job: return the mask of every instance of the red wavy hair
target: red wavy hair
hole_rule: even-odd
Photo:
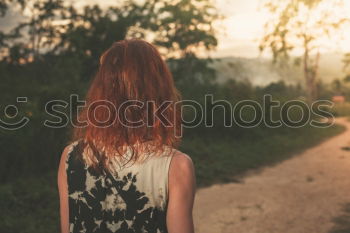
[[[86,97],[86,105],[78,117],[79,122],[88,122],[87,127],[75,127],[74,132],[74,140],[82,139],[92,149],[94,158],[90,160],[95,165],[101,163],[106,166],[111,156],[122,156],[126,147],[133,148],[132,160],[137,160],[142,151],[136,146],[148,141],[152,146],[153,153],[161,151],[164,146],[176,147],[179,142],[179,133],[181,128],[179,105],[180,96],[176,88],[171,74],[166,64],[157,50],[153,45],[145,41],[136,39],[115,42],[108,50],[103,53],[100,59],[100,67],[91,85]],[[157,113],[161,112],[161,116],[157,118]],[[106,153],[106,151],[112,151],[118,153]]]

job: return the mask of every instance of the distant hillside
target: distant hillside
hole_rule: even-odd
[[[287,69],[277,68],[272,64],[271,60],[263,58],[251,58],[229,57],[223,57],[225,58],[214,59],[214,61],[211,65],[217,72],[217,81],[221,83],[229,79],[233,79],[243,81],[248,81],[254,85],[264,86],[272,82],[283,80],[289,84],[298,84],[296,83],[304,84],[302,68],[301,67],[293,66]],[[325,83],[329,83],[335,79],[344,77],[343,65],[342,61],[343,55],[335,53],[329,54],[322,54],[320,59],[319,70],[319,78]]]

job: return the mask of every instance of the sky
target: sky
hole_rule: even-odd
[[[225,19],[221,22],[217,22],[213,24],[218,31],[217,35],[219,44],[216,50],[209,53],[210,56],[215,57],[223,57],[230,56],[254,58],[259,56],[259,38],[261,38],[264,33],[264,25],[270,14],[262,8],[263,2],[265,0],[213,0],[220,13],[224,15]],[[323,52],[350,52],[350,30],[347,30],[343,39],[335,42],[330,42],[327,40],[321,41]],[[77,6],[89,5],[98,3],[102,6],[114,5],[118,0],[105,0],[101,1],[97,0],[69,0]],[[11,24],[11,12],[6,22],[0,22],[0,27],[5,27]],[[350,12],[350,0],[345,0],[346,3],[344,9],[348,12]]]
[[[264,27],[268,19],[271,18],[271,15],[264,6],[264,0],[216,0],[216,5],[222,14],[226,17],[221,24],[226,31],[218,34],[219,42],[218,48],[212,55],[215,57],[231,56],[246,57],[257,57],[261,55],[258,48],[261,40],[265,32]],[[336,35],[331,35],[331,39],[327,37],[323,38],[319,38],[320,50],[321,53],[339,53],[350,52],[350,30],[346,30]],[[350,11],[350,0],[345,0],[343,9],[339,9],[339,12],[333,12],[336,14],[349,17]],[[325,8],[327,11],[327,4],[337,0],[326,0]],[[294,55],[300,55],[301,51],[295,50]],[[267,53],[266,53],[261,56],[271,56]],[[315,18],[321,14],[316,13]],[[350,29],[350,25],[348,25],[348,29]]]
[[[216,0],[216,4],[221,13],[226,17],[221,24],[224,30],[218,34],[219,41],[218,50],[211,54],[215,57],[226,56],[256,57],[259,56],[259,40],[264,32],[263,27],[266,20],[266,13],[261,8],[261,0]]]

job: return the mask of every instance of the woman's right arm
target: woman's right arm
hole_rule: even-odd
[[[179,152],[174,155],[171,162],[169,172],[169,199],[167,213],[167,228],[169,233],[194,233],[194,229],[192,212],[195,194],[195,185],[196,187],[194,168],[192,161],[186,154]]]

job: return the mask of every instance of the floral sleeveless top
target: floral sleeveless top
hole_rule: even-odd
[[[78,158],[86,153],[82,141],[78,141],[70,145],[69,151],[66,162],[67,179],[69,200],[69,211],[70,233],[167,233],[166,217],[168,194],[168,174],[170,162],[175,149],[165,150],[164,155],[150,156],[141,163],[130,162],[125,164],[121,163],[114,163],[114,172],[104,170],[102,171],[97,171]]]

